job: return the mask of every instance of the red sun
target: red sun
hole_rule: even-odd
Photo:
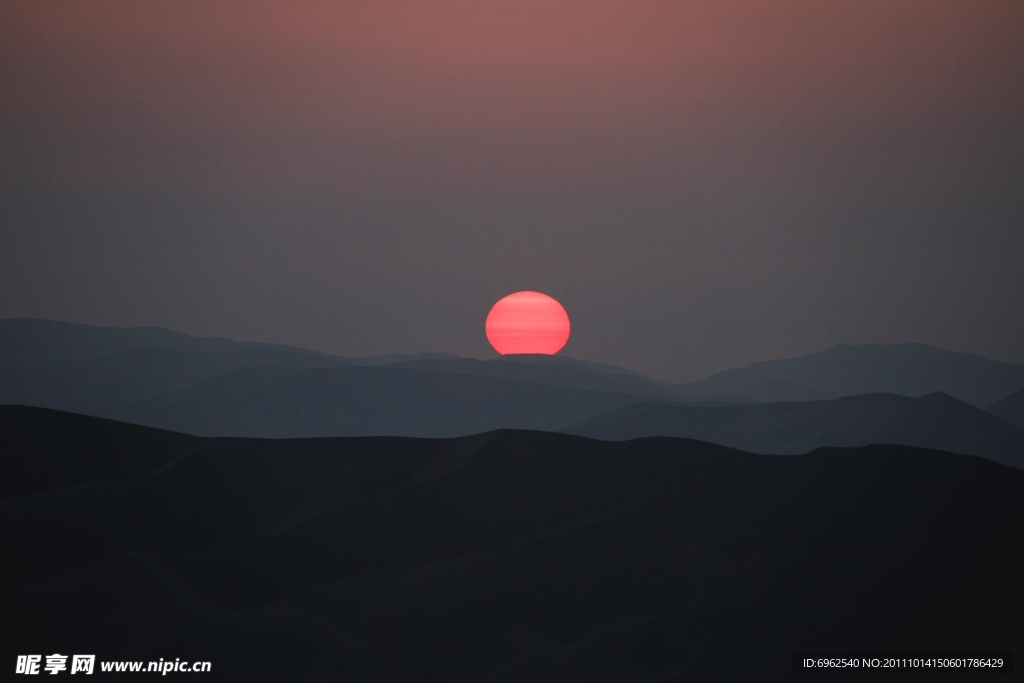
[[[491,309],[485,324],[486,336],[493,347],[502,355],[515,354],[540,354],[553,355],[563,348],[570,336],[570,323],[567,313],[560,303],[550,296],[534,291],[521,291],[509,295],[499,300]]]

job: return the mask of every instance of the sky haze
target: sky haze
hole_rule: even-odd
[[[566,354],[681,382],[760,360],[799,355],[842,343],[914,341],[1024,363],[1024,4],[1019,2],[588,2],[400,3],[4,2],[0,14],[0,317],[35,317],[101,325],[165,327],[187,333],[291,344],[349,356],[435,351],[495,358],[483,332],[493,302],[514,291],[536,289],[561,301],[573,322]]]

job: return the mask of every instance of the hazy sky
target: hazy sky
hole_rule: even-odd
[[[859,0],[658,2],[539,1],[393,2],[49,2],[5,0],[0,6],[0,317],[27,316],[103,325],[160,326],[192,334],[286,343],[347,355],[437,351],[492,358],[483,324],[491,304],[512,291],[534,288],[563,302],[574,331],[564,353],[680,381],[760,360],[815,351],[839,343],[918,341],[1024,363],[1024,2]]]

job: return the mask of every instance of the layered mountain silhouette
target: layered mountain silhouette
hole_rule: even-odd
[[[245,351],[272,351],[330,358],[314,351],[280,345],[250,342],[238,342],[223,338],[198,338],[160,328],[127,328],[101,327],[38,319],[17,318],[0,320],[0,369],[7,371],[21,371],[91,360],[116,357],[130,351],[154,348],[190,352],[215,353]]]
[[[19,371],[0,371],[0,402],[26,404],[87,413],[100,413],[171,393],[241,369],[269,367],[290,368],[328,368],[345,367],[342,363],[323,356],[291,350],[231,350],[211,352],[154,347],[143,347],[124,351],[112,356],[86,359]]]
[[[657,436],[698,439],[758,453],[797,454],[825,446],[855,447],[878,443],[908,445],[982,456],[1019,468],[1024,468],[1024,433],[1002,419],[942,393],[934,393],[922,397],[911,398],[889,394],[876,394],[848,397],[829,401],[785,402],[737,406],[700,407],[647,403],[628,406],[565,428],[564,432],[601,439],[617,441]]]
[[[1024,431],[1024,389],[1021,389],[995,403],[987,408],[987,412],[997,416],[1020,429]]]
[[[839,345],[823,351],[791,359],[773,360],[719,373],[700,381],[679,386],[676,396],[680,398],[729,398],[763,402],[819,400],[874,393],[888,393],[916,397],[935,392],[942,392],[978,407],[985,407],[1015,391],[1024,388],[1024,365],[992,361],[972,354],[950,352],[922,344],[909,343],[894,345]]]
[[[425,371],[510,379],[566,388],[630,394],[673,401],[676,397],[676,388],[670,384],[662,383],[619,369],[549,356],[508,356],[500,360],[485,361],[471,358],[451,359],[428,359],[405,361],[394,363],[390,367]]]
[[[238,343],[223,339],[198,339],[160,329],[118,329],[21,319],[0,321],[0,403],[33,405],[121,419],[198,434],[276,437],[355,435],[360,434],[450,436],[501,428],[554,429],[645,398],[668,396],[661,384],[609,366],[547,357],[521,357],[514,361],[459,359],[439,353],[352,359],[283,346]]]
[[[889,442],[985,456],[1019,465],[1021,433],[991,415],[1016,419],[1020,409],[1009,396],[985,414],[963,403],[981,401],[992,394],[1004,397],[1024,384],[1023,367],[917,345],[840,347],[801,358],[756,364],[682,386],[656,381],[619,368],[557,356],[511,356],[488,361],[433,354],[352,359],[285,346],[196,338],[156,328],[104,328],[36,320],[0,320],[0,403],[30,405],[72,411],[203,436],[282,438],[374,435],[452,437],[503,428],[575,432],[617,440],[652,435],[689,436],[760,452],[795,453],[825,445],[852,446]],[[885,389],[905,396],[878,396],[756,405],[773,396],[819,396]],[[939,389],[961,400],[930,395]]]
[[[0,522],[5,560],[0,565],[0,660],[5,668],[22,653],[95,653],[98,660],[210,660],[209,681],[790,681],[793,652],[1018,652],[1024,640],[1020,571],[1024,550],[1024,473],[981,458],[898,446],[822,449],[800,456],[754,455],[697,441],[661,438],[615,443],[553,433],[504,430],[454,439],[364,438],[288,440],[206,439],[45,409],[0,406],[4,456],[0,461]]]
[[[429,437],[451,437],[502,428],[557,430],[565,425],[643,400],[640,396],[565,388],[502,378],[387,367],[357,367],[298,369],[275,365],[239,369],[173,392],[118,408],[101,411],[103,415],[131,422],[200,435],[279,438],[390,435]]]
[[[222,338],[198,338],[158,328],[110,328],[33,319],[0,319],[0,372],[9,373],[63,365],[73,371],[79,361],[113,359],[127,352],[154,348],[176,351],[214,354],[247,352],[245,366],[264,364],[358,366],[403,366],[429,371],[502,377],[566,387],[630,393],[679,400],[694,398],[751,402],[827,399],[869,393],[892,393],[913,397],[940,391],[981,408],[1024,388],[1024,365],[993,361],[970,354],[945,351],[922,344],[876,345],[841,345],[797,358],[768,361],[719,373],[701,381],[675,385],[648,378],[621,368],[559,356],[510,356],[498,361],[479,361],[440,354],[391,355],[368,358],[345,358],[282,345],[234,341]],[[258,352],[267,352],[265,359]]]

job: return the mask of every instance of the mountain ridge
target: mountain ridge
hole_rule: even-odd
[[[458,358],[442,353],[351,359],[285,346],[235,342],[221,338],[199,339],[156,328],[102,328],[34,320],[0,320],[0,403],[34,405],[114,418],[197,434],[271,437],[336,436],[364,434],[448,437],[500,428],[559,430],[626,406],[653,400],[678,406],[763,404],[768,398],[832,395],[882,384],[909,396],[929,387],[948,386],[967,402],[1016,386],[1017,366],[913,344],[894,346],[839,346],[816,354],[734,369],[685,386],[662,383],[621,369],[560,356],[508,356],[490,360]],[[999,451],[995,440],[982,449],[979,439],[994,429],[972,413],[935,403],[930,411],[953,410],[950,425],[935,421],[936,428],[975,421],[981,431],[973,443],[946,431],[946,441],[928,441],[920,430],[916,439],[904,438],[911,445],[929,445],[973,453]],[[817,443],[811,434],[804,447]]]
[[[738,406],[690,406],[648,402],[627,406],[561,429],[565,433],[617,441],[659,436],[698,439],[753,452],[777,454],[798,454],[822,447],[862,447],[876,442],[942,450],[984,457],[1024,470],[1024,433],[1002,419],[949,396],[937,392],[916,398],[885,394],[871,394],[824,401],[784,402]]]
[[[821,351],[792,358],[765,361],[721,372],[699,381],[677,385],[676,397],[704,398],[727,397],[767,402],[778,400],[817,400],[872,393],[891,393],[913,397],[940,391],[978,407],[985,407],[1024,386],[1024,365],[991,360],[967,353],[947,351],[921,343],[891,344],[841,344]]]
[[[1010,539],[1024,537],[1024,473],[980,458],[895,446],[821,449],[801,456],[755,455],[692,440],[659,438],[613,443],[554,433],[505,430],[455,439],[362,438],[286,440],[203,439],[43,409],[0,407],[7,457],[0,461],[0,482],[15,477],[33,495],[0,495],[0,524],[7,560],[0,565],[0,655],[9,663],[16,652],[96,652],[98,660],[204,660],[213,662],[213,680],[248,681],[532,681],[600,680],[633,683],[675,679],[791,681],[793,652],[1020,651],[1024,603],[1017,599],[1024,548]],[[110,454],[108,461],[68,475],[67,468],[90,452]],[[143,451],[157,453],[147,464],[134,462]]]
[[[1024,431],[1024,388],[1003,398],[986,408],[986,411],[1001,418],[1020,429]]]

